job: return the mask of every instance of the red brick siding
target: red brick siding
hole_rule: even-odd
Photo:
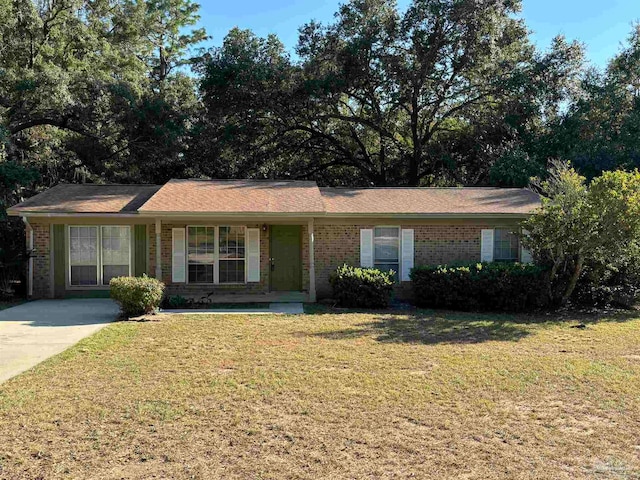
[[[50,233],[50,224],[46,223],[30,223],[34,233],[33,282],[33,298],[47,298],[52,297],[53,293],[51,290],[51,280],[50,276],[51,270]],[[27,228],[27,243],[29,233]]]
[[[456,262],[472,262],[480,260],[480,242],[481,230],[487,226],[475,225],[402,225],[401,228],[409,228],[414,230],[414,265],[437,264]],[[336,268],[344,263],[355,265],[360,265],[360,229],[374,228],[374,225],[315,225],[315,238],[316,248],[315,252],[316,286],[319,298],[331,296],[331,289],[329,283],[329,277]],[[406,284],[398,292],[402,297],[407,293]]]

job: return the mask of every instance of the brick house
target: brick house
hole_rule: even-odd
[[[27,227],[27,244],[34,252],[29,267],[29,294],[35,298],[54,298],[81,295],[107,295],[110,277],[147,274],[163,280],[169,293],[195,298],[208,296],[213,302],[280,300],[311,301],[331,295],[329,276],[342,263],[397,271],[397,295],[408,295],[409,272],[414,265],[488,261],[531,261],[529,253],[520,247],[517,232],[521,221],[541,204],[538,195],[526,189],[465,188],[319,188],[314,182],[242,180],[172,180],[164,185],[58,185],[9,209],[8,214],[22,217]]]

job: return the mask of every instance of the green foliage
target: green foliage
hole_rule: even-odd
[[[640,242],[640,173],[619,171],[605,172],[588,186],[583,176],[567,166],[559,165],[554,170],[549,179],[540,185],[547,195],[540,210],[523,223],[523,227],[528,233],[522,237],[523,244],[538,258],[550,266],[549,295],[563,305],[569,300],[586,266],[611,265],[614,269],[629,263],[631,258],[638,253]]]
[[[120,277],[112,278],[110,282],[110,291],[111,297],[119,303],[123,314],[127,317],[132,317],[154,312],[158,309],[162,301],[165,285],[157,279],[143,275],[143,277]]]
[[[180,295],[170,295],[166,300],[166,304],[168,308],[175,309],[186,308],[189,304],[188,299]]]
[[[546,169],[540,162],[533,158],[526,152],[520,149],[516,149],[505,154],[498,158],[491,168],[489,174],[491,184],[502,187],[525,187],[529,185],[533,177],[543,177],[546,173]]]
[[[366,308],[386,308],[389,304],[394,284],[393,280],[394,272],[383,272],[377,269],[371,268],[363,268],[350,266],[345,264],[337,269],[330,277],[330,281],[333,291],[333,297],[338,301],[340,305],[347,307]]]
[[[428,308],[441,308],[457,310],[526,311],[546,306],[548,302],[545,279],[548,271],[543,267],[530,264],[508,263],[493,263],[485,264],[480,263],[464,266],[419,266],[412,269],[411,278],[415,305]]]
[[[610,306],[626,308],[633,308],[640,299],[640,256],[637,251],[628,261],[615,264],[601,264],[597,262],[592,262],[587,264],[573,294],[572,301],[580,305],[600,307]]]
[[[213,51],[200,68],[204,75],[201,87],[207,109],[206,122],[223,153],[231,150],[230,161],[254,175],[319,177],[331,183],[377,185],[411,185],[486,181],[489,166],[502,146],[530,129],[543,115],[551,116],[580,65],[581,48],[556,39],[549,54],[538,54],[529,42],[526,26],[514,16],[520,5],[519,1],[414,1],[401,11],[392,0],[352,1],[342,4],[332,24],[308,23],[301,28],[297,52],[300,62],[292,63],[275,38],[259,39],[249,32],[231,31],[221,48]],[[260,159],[268,155],[269,163],[253,161],[248,170],[243,162],[246,157]]]

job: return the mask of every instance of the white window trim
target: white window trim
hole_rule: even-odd
[[[186,253],[185,257],[186,267],[186,284],[207,286],[216,285],[245,285],[249,282],[247,280],[248,270],[248,257],[246,249],[247,231],[247,225],[231,225],[227,224],[213,225],[191,225],[186,225]],[[235,227],[241,227],[244,231],[245,241],[245,254],[244,259],[234,259],[237,260],[244,260],[244,282],[220,283],[219,278],[219,265],[220,261],[219,246],[219,241],[220,237],[219,232],[220,227]],[[189,256],[188,252],[189,244],[189,229],[194,227],[199,227],[214,228],[214,259],[213,263],[214,273],[214,283],[189,282]]]
[[[373,249],[372,254],[373,264],[373,268],[375,268],[376,263],[382,263],[380,262],[376,262],[375,247],[375,237],[376,239],[375,230],[377,228],[393,228],[398,230],[398,270],[396,273],[396,280],[398,284],[401,283],[402,273],[401,271],[402,267],[402,241],[401,234],[402,226],[396,225],[376,225],[372,227],[372,237]]]
[[[108,284],[103,284],[103,276],[102,251],[102,227],[116,227],[127,228],[129,236],[128,276],[132,276],[133,250],[133,239],[131,231],[131,225],[109,225],[66,225],[66,255],[67,259],[66,264],[67,271],[66,288],[70,290],[105,289],[109,288]],[[97,285],[72,285],[71,280],[71,229],[79,227],[92,227],[97,229],[97,235],[96,239],[97,243]]]

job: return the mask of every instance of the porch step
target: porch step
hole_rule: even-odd
[[[276,292],[249,294],[239,293],[230,293],[216,294],[209,297],[209,301],[213,304],[246,303],[303,303],[308,302],[308,294],[304,292],[297,292]],[[186,296],[192,298],[197,301],[201,297],[191,296]]]

